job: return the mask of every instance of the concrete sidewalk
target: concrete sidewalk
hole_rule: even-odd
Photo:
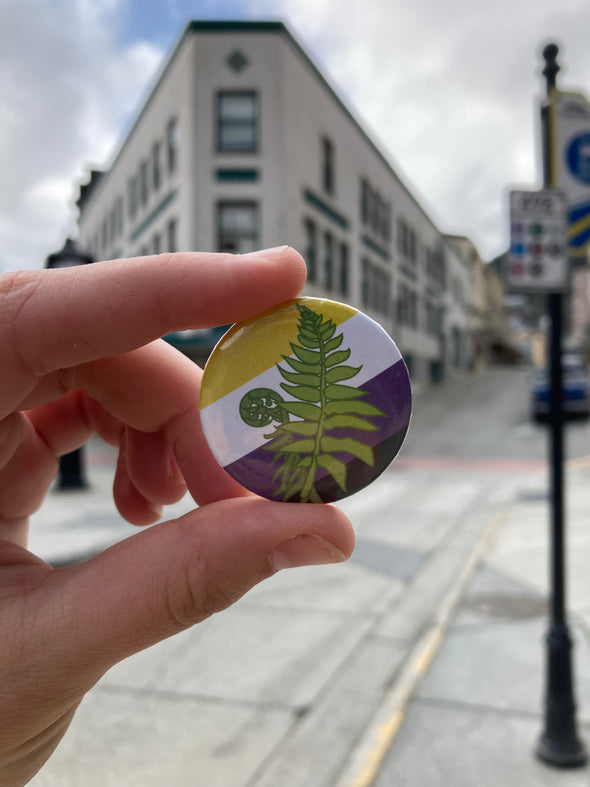
[[[430,639],[425,639],[406,667],[405,685],[400,677],[393,686],[338,783],[338,787],[421,787],[425,785],[448,787],[580,787],[590,784],[588,766],[565,771],[542,763],[532,753],[543,727],[542,706],[544,696],[545,638],[547,627],[548,548],[548,501],[541,482],[537,490],[529,489],[503,510],[489,532],[490,544],[465,588],[455,608]],[[570,630],[574,640],[574,677],[579,732],[590,754],[590,462],[571,462],[567,472],[567,550]]]
[[[370,787],[423,787],[588,785],[588,770],[556,771],[535,761],[531,753],[541,728],[547,548],[546,470],[541,463],[516,464],[500,472],[494,463],[443,466],[399,461],[370,488],[342,503],[357,528],[357,550],[347,564],[280,572],[229,610],[118,665],[86,696],[70,729],[52,759],[31,783],[35,787],[161,787]],[[51,495],[32,523],[31,549],[57,565],[84,558],[137,530],[121,522],[110,499],[114,452],[96,442],[90,449],[90,491]],[[582,732],[590,743],[590,467],[568,468],[568,525],[572,621],[576,644],[577,695]],[[167,519],[192,508],[190,499],[166,510]]]

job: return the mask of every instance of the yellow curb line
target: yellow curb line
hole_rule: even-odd
[[[410,658],[384,700],[376,716],[376,720],[364,737],[350,766],[338,782],[337,787],[370,787],[403,722],[407,705],[419,681],[428,669],[444,640],[444,636],[451,616],[460,598],[462,590],[479,562],[490,548],[497,533],[507,516],[507,512],[503,509],[493,516],[485,531],[440,607],[433,624],[422,636],[413,650]]]

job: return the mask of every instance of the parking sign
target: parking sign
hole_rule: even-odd
[[[508,260],[508,283],[511,288],[526,291],[563,292],[568,288],[568,259],[566,237],[566,218],[567,208],[565,196],[562,192],[552,189],[545,189],[538,191],[510,191],[510,207],[511,239]]]

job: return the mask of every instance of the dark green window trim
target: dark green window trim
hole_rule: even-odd
[[[215,174],[217,181],[224,182],[258,182],[259,178],[259,172],[255,169],[229,169],[221,168],[216,170]]]
[[[325,216],[340,227],[347,230],[349,226],[349,222],[347,218],[329,206],[328,204],[309,189],[303,189],[303,196],[306,202],[321,212]]]
[[[385,261],[390,261],[390,256],[386,249],[366,235],[363,235],[361,239],[363,244],[370,250],[377,254],[379,256]]]
[[[399,270],[406,275],[406,276],[415,281],[417,277],[416,273],[412,270],[400,264],[399,269]]]
[[[130,235],[130,241],[135,242],[143,233],[176,198],[177,194],[177,190],[173,190],[166,195],[142,222],[138,226]]]

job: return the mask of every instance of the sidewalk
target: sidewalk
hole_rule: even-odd
[[[337,787],[421,787],[429,784],[444,787],[581,787],[590,784],[589,766],[570,770],[558,769],[539,762],[532,753],[543,726],[541,709],[544,696],[545,642],[547,623],[548,499],[541,488],[520,496],[502,513],[490,532],[492,543],[467,584],[454,611],[429,641],[425,641],[406,671],[412,693],[397,680],[354,755]],[[569,627],[574,640],[573,660],[578,729],[590,754],[590,463],[573,461],[567,471],[567,551]]]
[[[252,591],[233,608],[114,667],[85,698],[67,735],[48,764],[30,784],[34,787],[162,787],[355,787],[499,787],[588,787],[588,769],[565,772],[538,763],[531,754],[542,725],[548,506],[544,493],[547,473],[540,466],[499,471],[494,463],[442,469],[421,461],[403,464],[342,504],[357,528],[357,550],[346,564],[281,572]],[[90,452],[90,491],[52,494],[33,521],[31,548],[56,565],[84,558],[115,540],[137,532],[118,517],[110,496],[114,452],[95,443]],[[579,462],[568,467],[568,563],[580,730],[590,746],[590,468]],[[167,519],[192,508],[188,498],[165,512]]]

